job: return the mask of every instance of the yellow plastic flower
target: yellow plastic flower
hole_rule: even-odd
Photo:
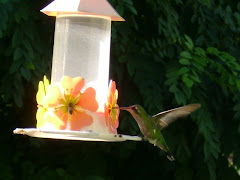
[[[43,101],[45,98],[46,97],[49,86],[49,80],[48,80],[45,75],[43,81],[40,81],[38,87],[38,91],[36,97],[36,98],[38,105],[38,109],[36,114],[37,124],[37,128],[43,128],[60,129],[60,128],[63,124],[63,122],[57,118],[49,111],[48,106],[44,105],[43,102]]]

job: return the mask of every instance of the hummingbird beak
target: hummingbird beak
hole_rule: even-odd
[[[128,111],[132,108],[128,107],[113,107],[113,109],[128,110],[126,111]]]

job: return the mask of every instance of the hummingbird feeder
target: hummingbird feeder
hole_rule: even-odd
[[[109,62],[111,29],[111,21],[125,21],[112,7],[106,0],[55,0],[40,11],[50,16],[56,16],[53,56],[51,83],[44,76],[44,80],[39,82],[39,89],[36,97],[38,105],[38,110],[36,115],[37,121],[37,128],[18,128],[13,131],[17,134],[23,134],[35,137],[61,139],[95,141],[118,141],[133,140],[138,141],[142,139],[137,136],[122,135],[117,133],[119,111],[117,103],[118,93],[115,82],[109,80]]]

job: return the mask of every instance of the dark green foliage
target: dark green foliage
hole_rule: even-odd
[[[0,12],[2,13],[1,17],[3,20],[0,25],[1,39],[0,43],[1,71],[1,80],[0,91],[4,96],[5,101],[13,101],[19,107],[23,106],[23,99],[26,88],[24,87],[26,83],[30,83],[36,87],[36,81],[42,77],[45,72],[49,74],[49,70],[52,51],[52,38],[53,28],[53,19],[46,22],[47,18],[41,13],[40,13],[38,8],[44,5],[44,3],[38,3],[34,1],[30,1],[23,2],[19,0],[9,1],[0,3]]]
[[[196,179],[239,179],[238,171],[240,167],[240,75],[240,35],[240,5],[239,1],[207,0],[187,1],[175,0],[171,1],[163,0],[108,0],[124,18],[127,22],[112,22],[111,78],[116,81],[119,92],[119,105],[126,106],[137,103],[142,105],[151,114],[186,104],[198,102],[202,104],[202,108],[194,113],[190,117],[176,122],[163,132],[176,160],[176,163],[169,162],[160,150],[146,142],[101,143],[95,142],[84,142],[40,139],[14,135],[11,131],[17,127],[34,127],[36,107],[35,97],[38,82],[45,74],[50,77],[53,42],[54,23],[55,19],[42,14],[39,10],[48,4],[50,0],[41,1],[27,0],[0,0],[0,7],[0,99],[1,140],[0,157],[0,179],[8,180],[15,179],[84,179],[88,180],[133,179],[175,179],[179,180]],[[121,112],[119,133],[136,135],[140,134],[137,124],[127,112]]]

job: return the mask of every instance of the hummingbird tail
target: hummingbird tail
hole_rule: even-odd
[[[163,144],[159,141],[158,141],[152,144],[154,144],[154,145],[159,147],[165,154],[170,161],[175,161],[175,159],[169,149],[164,139],[162,140],[164,140],[164,144]],[[150,143],[152,143],[151,141]]]
[[[165,152],[165,153],[167,157],[170,161],[175,161],[175,159],[172,154],[171,152]]]

